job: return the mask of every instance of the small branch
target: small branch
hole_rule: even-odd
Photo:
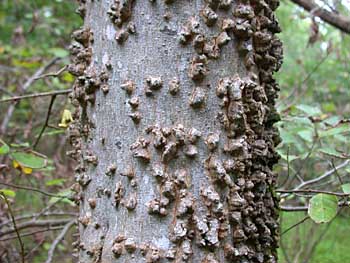
[[[44,191],[37,188],[35,188],[24,186],[18,185],[7,183],[0,182],[0,185],[4,185],[9,187],[18,189],[27,190],[40,193],[47,196],[54,197],[63,198],[67,198],[70,196],[63,196],[47,192]]]
[[[65,65],[65,66],[56,72],[53,72],[42,75],[35,78],[35,80],[42,79],[40,78],[53,77],[58,77],[60,75],[67,69],[68,65]]]
[[[9,98],[0,100],[0,103],[16,101],[24,99],[42,97],[49,96],[64,95],[68,94],[73,90],[69,89],[67,90],[61,90],[49,92],[45,92],[33,94],[26,95],[20,96],[16,96]]]
[[[331,12],[319,6],[312,0],[290,0],[294,3],[300,6],[309,12],[323,20],[325,22],[332,25],[345,33],[350,34],[350,19],[347,17],[337,13],[333,12]]]
[[[291,212],[306,211],[308,210],[308,207],[306,206],[280,206],[279,209],[280,211]]]
[[[77,215],[76,213],[62,212],[52,212],[48,213],[35,213],[37,214],[19,216],[15,217],[16,222],[26,219],[31,219],[35,220],[39,217],[58,217],[65,216],[63,217],[69,216],[76,217]],[[11,221],[13,220],[8,220],[0,224],[0,228],[1,228],[13,222]]]
[[[34,144],[33,145],[33,149],[35,149],[41,138],[48,124],[52,109],[53,105],[57,95],[53,95],[51,98],[49,106],[47,113],[46,119],[44,124]]]
[[[281,236],[288,232],[299,225],[303,223],[311,217],[307,216],[295,224],[291,226],[281,233]]]
[[[22,94],[34,83],[36,78],[41,75],[49,68],[61,59],[57,57],[50,61],[45,65],[37,70],[24,84],[21,88],[21,94]],[[5,114],[2,122],[0,128],[0,134],[4,134],[6,132],[7,128],[9,122],[12,117],[13,113],[18,102],[14,102],[16,103],[10,105],[7,110],[6,114]]]
[[[348,197],[350,194],[335,192],[320,190],[309,189],[306,189],[302,190],[276,190],[276,192],[281,193],[286,193],[290,194],[297,193],[321,193],[326,194],[333,195],[341,197]]]
[[[279,210],[287,212],[293,212],[304,211],[308,211],[308,206],[281,206],[280,205]],[[350,205],[350,203],[345,201],[340,201],[342,202],[338,202],[338,208],[339,206],[341,210],[344,207],[349,207]]]
[[[57,246],[61,241],[64,237],[68,231],[73,225],[75,222],[75,220],[73,220],[71,221],[65,225],[61,232],[53,242],[48,252],[48,257],[45,263],[51,263],[52,261],[53,255],[55,250]]]
[[[322,175],[313,179],[306,181],[305,181],[294,188],[293,190],[298,190],[308,185],[310,185],[318,182],[324,179],[329,177],[330,176],[335,172],[342,168],[346,167],[350,162],[350,160],[346,160],[346,161],[340,164],[331,170],[330,170],[326,172]],[[281,197],[284,197],[288,195],[288,194],[284,195],[281,195]]]
[[[37,214],[33,217],[33,220],[35,220],[44,214],[57,204],[60,200],[61,202],[61,198],[58,198],[58,199],[51,203],[50,203]]]
[[[23,237],[24,237],[33,235],[39,233],[43,233],[43,232],[59,230],[63,228],[63,226],[59,226],[57,227],[49,227],[45,229],[38,230],[25,233],[20,236]],[[0,243],[2,241],[6,241],[11,240],[17,237],[15,236],[11,236],[9,237],[5,237],[7,238],[0,239]]]
[[[44,227],[48,227],[61,226],[66,224],[72,220],[71,218],[67,219],[61,219],[43,220],[31,221],[22,223],[17,225],[17,229],[18,231],[24,229],[31,228]],[[17,231],[14,229],[9,229],[7,230],[2,232],[1,235],[3,237],[5,236],[13,233]]]
[[[13,214],[10,203],[9,202],[5,194],[1,193],[0,194],[4,199],[8,207],[8,210],[10,214],[13,224],[14,229],[16,233],[16,235],[20,244],[21,249],[21,253],[22,263],[25,263],[24,245],[23,243],[17,227],[16,221]]]
[[[340,175],[339,174],[333,160],[331,162],[332,167],[335,171],[335,173],[341,185],[343,185],[343,182]]]

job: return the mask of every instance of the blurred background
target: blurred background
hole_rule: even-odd
[[[74,203],[65,197],[71,193],[70,187],[74,181],[74,162],[66,156],[69,146],[66,137],[66,128],[71,119],[71,109],[67,92],[75,79],[65,70],[69,60],[70,33],[82,24],[81,18],[75,14],[76,5],[74,1],[64,0],[0,0],[0,191],[4,197],[0,203],[0,262],[17,262],[20,249],[16,231],[11,227],[13,215],[20,229],[27,262],[45,262],[52,251],[52,245],[61,231],[66,227],[67,233],[63,241],[56,244],[52,262],[73,262],[71,244],[74,240],[76,229],[70,225],[77,212]],[[278,124],[283,142],[278,149],[281,156],[280,164],[274,168],[279,175],[279,189],[292,189],[304,182],[325,175],[325,179],[316,183],[317,189],[338,192],[342,191],[341,186],[350,183],[349,145],[350,133],[350,36],[300,8],[289,0],[283,0],[277,13],[283,32],[279,35],[284,44],[284,63],[281,71],[276,75],[281,89],[278,107],[282,119]],[[350,242],[350,210],[346,207],[339,209],[336,217],[327,224],[317,224],[308,218],[305,209],[311,194],[281,194],[281,207],[299,207],[301,211],[281,211],[281,227],[280,262],[294,262],[333,263],[350,262],[348,246]],[[318,4],[331,12],[350,16],[350,1],[332,0],[318,0]],[[12,98],[36,93],[32,98]]]

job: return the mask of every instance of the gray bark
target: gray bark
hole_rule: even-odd
[[[272,125],[276,120],[274,102],[278,88],[271,73],[279,68],[281,57],[280,42],[272,35],[279,30],[273,14],[278,1],[257,1],[234,3],[222,0],[163,1],[129,0],[82,1],[79,10],[85,21],[84,27],[72,35],[77,42],[71,46],[72,64],[69,70],[78,77],[72,95],[72,103],[76,106],[75,121],[69,129],[73,149],[69,154],[80,162],[77,168],[76,201],[80,206],[80,240],[76,244],[81,262],[276,262],[276,253],[278,229],[275,197],[272,193],[276,178],[270,170],[278,158],[274,151],[279,137]]]

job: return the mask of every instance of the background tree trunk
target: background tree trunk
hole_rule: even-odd
[[[273,34],[280,31],[273,12],[278,7],[278,0],[244,0],[232,2],[228,0],[159,0],[155,1],[137,0],[94,0],[82,1],[78,10],[85,19],[84,27],[72,34],[77,43],[71,45],[72,61],[69,71],[78,77],[72,95],[72,101],[76,108],[74,124],[70,128],[70,138],[74,148],[70,155],[80,161],[77,169],[76,202],[80,204],[80,241],[75,244],[79,249],[79,262],[276,262],[278,227],[277,201],[274,195],[275,176],[271,170],[278,157],[273,149],[280,139],[272,124],[279,119],[273,106],[278,88],[271,74],[280,67],[282,50],[280,41]]]

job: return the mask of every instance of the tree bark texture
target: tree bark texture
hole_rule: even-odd
[[[86,19],[83,27],[72,34],[75,41],[70,48],[73,62],[69,69],[77,78],[71,97],[76,110],[75,119],[69,130],[73,150],[69,154],[80,162],[76,169],[75,200],[80,206],[80,239],[74,244],[79,251],[79,262],[199,262],[203,263],[228,262],[277,262],[276,249],[278,245],[278,224],[277,201],[273,193],[276,180],[271,168],[279,160],[274,148],[279,142],[278,132],[272,125],[279,119],[274,107],[278,87],[271,74],[280,68],[282,57],[281,42],[273,35],[280,31],[274,12],[278,5],[278,0],[153,0],[88,0],[80,2],[79,13]]]

